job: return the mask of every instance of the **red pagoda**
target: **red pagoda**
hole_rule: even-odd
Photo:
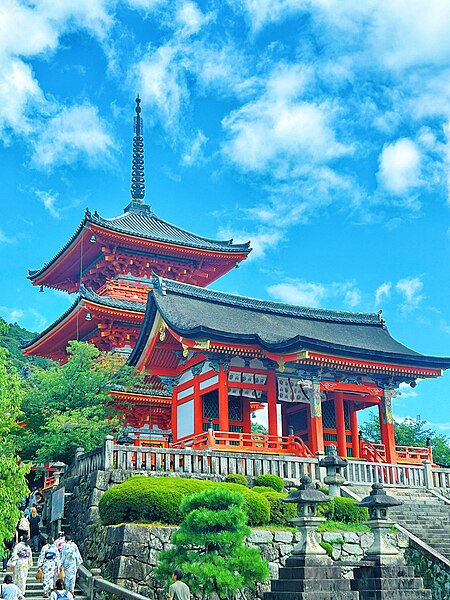
[[[29,276],[33,284],[78,293],[76,300],[64,315],[27,345],[24,353],[64,360],[68,340],[88,340],[101,349],[128,354],[128,362],[145,375],[144,389],[113,393],[118,406],[126,408],[127,435],[136,444],[156,444],[214,450],[282,454],[289,453],[305,457],[324,452],[329,444],[337,445],[339,456],[389,463],[413,463],[432,458],[430,448],[404,448],[395,444],[391,402],[403,382],[415,387],[417,379],[439,377],[450,365],[450,359],[420,355],[393,339],[379,313],[371,314],[315,309],[251,299],[204,288],[247,257],[250,245],[202,238],[159,219],[144,202],[144,165],[141,111],[139,97],[137,101],[133,144],[132,201],[118,218],[104,218],[88,211],[76,232],[52,260]],[[359,438],[358,411],[377,406],[380,418],[382,444],[370,444]],[[253,434],[251,426],[251,413],[263,409],[267,411],[268,435]]]

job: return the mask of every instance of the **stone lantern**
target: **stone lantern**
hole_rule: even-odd
[[[401,505],[402,502],[386,493],[381,483],[375,483],[372,486],[371,494],[355,505],[367,508],[369,512],[369,521],[365,522],[370,528],[374,536],[374,540],[372,544],[366,551],[365,558],[376,561],[379,564],[387,564],[398,561],[398,549],[391,545],[388,540],[387,535],[388,531],[394,523],[388,519],[388,508]]]
[[[302,559],[302,562],[314,564],[331,564],[332,560],[327,556],[326,551],[319,545],[319,537],[317,533],[317,526],[326,519],[317,515],[318,504],[332,501],[331,497],[327,496],[320,491],[315,489],[309,476],[305,475],[301,479],[301,484],[298,490],[294,491],[281,501],[285,502],[297,504],[297,509],[298,517],[290,520],[293,523],[298,527],[301,535],[300,542],[293,548],[293,556]]]
[[[338,456],[336,446],[330,444],[329,448],[329,452],[326,457],[320,460],[319,465],[326,468],[326,476],[324,479],[324,483],[328,485],[330,496],[333,498],[340,495],[340,487],[345,483],[345,479],[341,473],[342,469],[347,466],[348,462],[346,459]]]

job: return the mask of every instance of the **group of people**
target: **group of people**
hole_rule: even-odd
[[[13,539],[5,543],[6,551],[3,557],[3,571],[9,569],[13,571],[13,577],[9,573],[5,576],[0,588],[0,598],[5,598],[9,600],[21,600],[25,596],[28,572],[33,563],[32,551],[38,552],[40,543],[39,517],[33,505],[29,510],[22,506],[21,513]],[[56,540],[49,536],[40,552],[37,563],[39,575],[42,580],[44,597],[53,600],[73,600],[77,570],[83,561],[77,545],[70,536],[60,532]]]

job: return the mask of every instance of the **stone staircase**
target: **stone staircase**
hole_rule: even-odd
[[[445,557],[450,560],[450,505],[426,489],[402,488],[389,488],[388,493],[400,500],[403,504],[390,510],[389,514],[390,518],[419,538]],[[351,491],[362,498],[370,493],[370,488],[351,486]]]
[[[43,599],[43,586],[41,581],[37,581],[35,577],[36,576],[38,555],[37,553],[33,553],[33,566],[29,570],[27,579],[27,583],[26,592],[25,596],[27,600],[35,598]],[[87,596],[83,594],[81,590],[77,587],[75,594],[77,600],[88,600]]]

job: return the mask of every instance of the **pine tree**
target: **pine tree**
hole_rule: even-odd
[[[213,488],[190,496],[183,501],[181,508],[184,518],[179,530],[172,535],[173,548],[160,553],[156,574],[162,578],[169,578],[175,569],[181,569],[185,575],[184,581],[188,584],[193,592],[200,592],[204,598],[214,592],[220,599],[233,597],[238,591],[254,586],[258,582],[267,581],[269,574],[267,563],[262,560],[257,549],[246,546],[244,540],[251,532],[247,525],[247,517],[243,509],[244,497],[240,494],[225,489]]]

